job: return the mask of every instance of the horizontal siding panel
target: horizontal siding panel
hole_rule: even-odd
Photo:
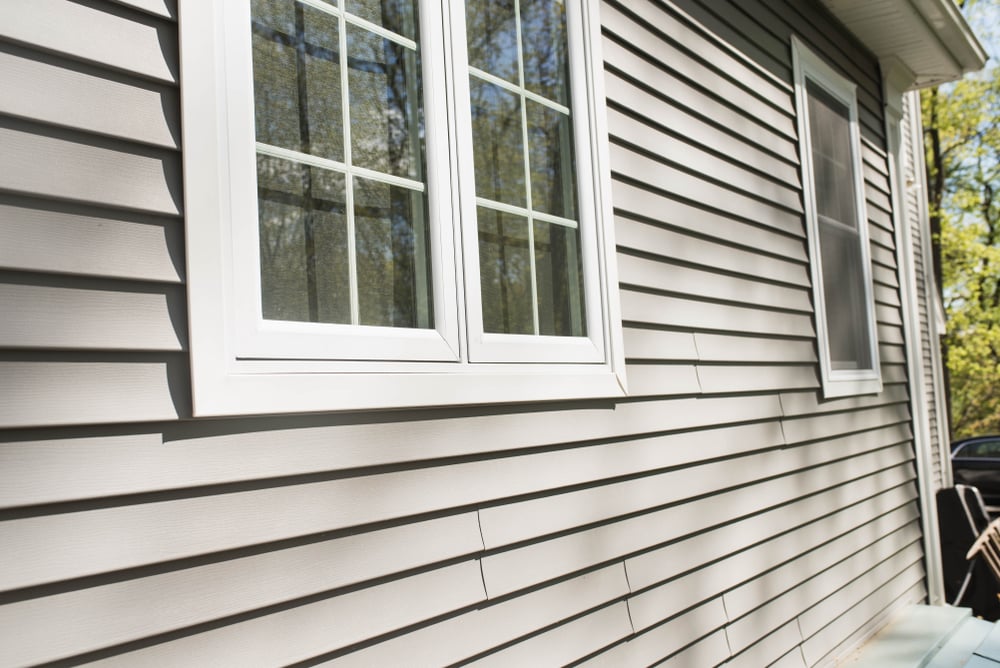
[[[872,592],[873,588],[901,577],[908,570],[912,568],[922,572],[922,557],[919,543],[915,541],[888,556],[876,555],[871,561],[863,560],[860,555],[849,565],[853,568],[842,578],[817,578],[819,591],[826,591],[823,596],[815,600],[812,605],[797,617],[804,637],[809,637],[819,632],[832,621],[847,612],[849,608]],[[844,562],[846,569],[849,562]]]
[[[0,236],[5,240],[0,246],[0,268],[66,274],[75,274],[158,282],[179,283],[183,281],[183,229],[179,220],[74,207],[0,195]]]
[[[909,414],[906,404],[896,404],[883,407],[875,407],[842,414],[836,413],[798,418],[786,418],[781,422],[788,443],[799,443],[844,434],[858,432],[869,429],[874,429],[893,424],[903,424],[909,422]]]
[[[691,268],[621,253],[618,257],[619,278],[622,283],[668,292],[713,299],[732,300],[738,297],[744,304],[799,311],[812,313],[808,290],[804,288],[791,288],[738,277],[720,274],[717,270]]]
[[[851,625],[845,620],[838,620],[837,628],[830,633],[821,632],[822,645],[832,647],[822,659],[825,665],[835,665],[854,655],[855,651],[874,636],[910,605],[926,603],[926,592],[922,582],[917,582],[899,594],[899,589],[884,588],[878,591],[887,595],[881,602],[884,607],[878,607],[880,601],[870,600],[864,601],[851,612],[871,615],[849,635],[838,639],[834,634],[849,630]],[[862,617],[851,617],[854,623],[860,621]],[[822,646],[818,642],[813,649]],[[891,598],[894,593],[899,595]]]
[[[10,473],[8,484],[0,486],[0,503],[7,506],[47,503],[301,475],[430,459],[569,443],[586,439],[620,439],[628,436],[631,440],[540,457],[553,463],[538,470],[540,478],[527,478],[524,460],[503,459],[452,469],[457,475],[470,476],[475,469],[481,472],[470,489],[492,479],[497,492],[477,493],[469,499],[509,496],[521,490],[537,490],[539,484],[555,486],[646,470],[643,462],[653,454],[652,467],[691,463],[692,451],[720,457],[747,443],[781,443],[781,430],[774,418],[781,416],[777,396],[678,399],[627,403],[608,408],[513,413],[506,415],[430,419],[369,424],[315,426],[257,423],[257,429],[228,432],[223,421],[213,421],[221,430],[215,433],[209,425],[185,423],[165,432],[138,432],[111,437],[105,435],[23,440],[0,444],[0,469]],[[631,437],[671,431],[648,447]],[[742,422],[765,421],[758,425],[724,426],[723,421]],[[715,424],[713,431],[685,431]],[[452,504],[466,502],[455,495]],[[512,462],[509,469],[500,464],[504,461]]]
[[[807,668],[799,651],[791,651],[801,643],[801,637],[796,622],[793,620],[778,627],[750,646],[733,649],[734,657],[730,662],[726,664],[726,668],[757,668],[764,666],[775,668],[775,661],[784,660],[778,668]],[[738,646],[733,641],[727,627],[727,637],[732,648]],[[791,656],[786,659],[782,658],[791,652]],[[764,632],[762,627],[758,637]]]
[[[728,43],[707,30],[673,4],[633,0],[627,6],[627,11],[654,28],[659,39],[678,45],[681,50],[696,54],[717,71],[716,76],[728,78],[782,109],[790,109],[792,105],[791,98],[793,91],[790,85],[772,75],[763,68],[731,47]]]
[[[695,331],[694,337],[700,360],[716,362],[735,362],[756,363],[771,362],[794,363],[816,363],[815,345],[812,340],[766,339],[747,336],[712,334]]]
[[[645,583],[641,561],[649,562],[658,557],[674,557],[673,561],[651,565],[661,573],[669,573],[670,578],[649,586],[629,600],[636,625],[670,617],[698,602],[713,599],[757,574],[759,569],[793,559],[803,552],[796,544],[800,537],[808,538],[806,547],[823,542],[822,532],[826,527],[825,515],[831,510],[817,505],[822,501],[834,501],[835,518],[841,526],[833,525],[833,529],[855,526],[852,519],[844,520],[844,516],[860,510],[866,513],[877,512],[878,507],[897,503],[904,494],[896,487],[889,492],[877,491],[879,497],[857,505],[856,498],[873,489],[876,483],[892,481],[892,477],[883,473],[868,479],[860,479],[854,487],[865,487],[848,497],[840,490],[836,489],[783,506],[733,524],[744,535],[753,530],[758,531],[753,540],[772,535],[774,524],[768,525],[767,520],[780,520],[785,527],[804,520],[807,524],[743,550],[737,550],[739,543],[724,544],[725,526],[711,532],[716,548],[712,554],[705,551],[706,541],[699,535],[626,561],[630,584],[634,590]],[[763,622],[758,629],[757,639],[769,628]],[[709,561],[704,561],[686,552],[692,549]],[[805,511],[805,517],[795,514],[796,510]],[[729,612],[730,621],[736,618]]]
[[[654,628],[644,629],[636,622],[635,616],[631,615],[633,625],[636,629],[636,635],[622,643],[579,664],[588,668],[618,668],[622,666],[649,666],[682,649],[694,639],[700,639],[723,627],[727,621],[721,598],[717,598],[694,608]],[[728,652],[719,656],[719,661],[728,658]]]
[[[624,601],[595,611],[496,652],[465,665],[481,667],[495,666],[499,668],[534,665],[553,666],[564,666],[606,647],[632,634],[628,608]]]
[[[899,306],[887,306],[876,302],[875,307],[877,320],[882,323],[902,327],[902,319]]]
[[[830,654],[853,633],[859,632],[862,637],[868,637],[881,625],[873,621],[882,618],[894,607],[912,603],[919,603],[927,596],[923,584],[924,573],[919,563],[915,563],[892,580],[873,590],[868,586],[869,595],[861,599],[852,607],[844,609],[840,615],[830,620],[828,624],[812,637],[807,637],[802,645],[802,652],[809,665],[814,665]]]
[[[324,481],[151,502],[10,520],[0,525],[0,540],[21,546],[18,554],[0,555],[0,590],[22,587],[309,535],[426,513],[658,468],[691,460],[693,452],[717,451],[723,455],[747,446],[747,437],[781,441],[777,425],[706,432],[718,439],[711,449],[696,446],[707,437],[705,433],[685,433],[653,440],[605,444],[582,450],[568,450]],[[62,535],[64,548],[53,552],[44,537]],[[182,462],[191,469],[197,461]]]
[[[852,582],[858,587],[869,587],[907,566],[915,559],[919,559],[919,531],[914,527],[911,531],[896,532],[853,554],[844,560],[817,573],[799,585],[729,624],[726,630],[733,650],[737,652],[757,641],[762,633],[766,633],[776,628],[780,624],[797,618],[803,634],[807,637],[817,630],[812,628],[804,620],[808,619],[814,610],[832,597],[836,597],[844,582]],[[825,620],[827,615],[820,615]]]
[[[881,372],[883,383],[887,384],[902,384],[908,382],[905,366],[901,364],[887,364],[883,363]]]
[[[458,515],[274,551],[62,593],[0,606],[0,628],[5,630],[4,650],[5,658],[21,665],[51,661],[234,615],[477,552],[482,546],[475,512]]]
[[[813,337],[811,316],[737,306],[727,303],[701,302],[679,298],[642,293],[624,289],[621,293],[622,318],[633,322],[676,327],[804,337]]]
[[[83,60],[130,72],[156,80],[176,84],[178,55],[175,25],[152,17],[146,17],[108,3],[74,2],[67,0],[31,0],[31,11],[25,11],[20,3],[0,3],[0,37]]]
[[[776,91],[767,99],[774,100],[784,99],[788,107],[781,110],[764,101],[733,81],[723,77],[716,71],[677,48],[661,32],[657,34],[645,25],[635,20],[615,5],[605,3],[602,7],[601,18],[603,28],[626,39],[633,47],[651,56],[666,53],[670,55],[663,61],[669,69],[688,81],[700,83],[711,81],[710,91],[765,126],[787,136],[794,137],[791,96],[785,91]],[[656,25],[663,21],[662,12],[653,19]],[[769,88],[771,84],[761,81],[761,85]],[[753,79],[756,73],[744,72]],[[722,55],[714,50],[712,57]],[[682,29],[678,29],[678,34],[684,34]]]
[[[6,148],[0,156],[0,188],[25,194],[140,210],[152,213],[178,215],[181,207],[179,155],[172,152],[134,147],[85,143],[67,137],[38,134],[37,129],[19,121],[0,119],[0,144]]]
[[[54,355],[44,359],[22,359],[12,353],[0,357],[0,375],[8,386],[17,390],[0,394],[0,427],[26,427],[86,423],[118,423],[176,419],[189,410],[190,400],[187,390],[187,361],[177,358],[160,361],[150,359],[106,361],[94,360],[76,355],[67,358]]]
[[[112,657],[99,662],[103,666],[189,666],[193,656],[203,665],[283,665],[306,660],[478,603],[483,599],[482,583],[476,561],[469,560],[428,572],[267,614]]]
[[[905,343],[901,327],[889,325],[884,325],[881,323],[877,323],[877,338],[880,344],[904,345]]]
[[[750,580],[762,573],[798,556],[812,545],[818,545],[880,514],[888,513],[915,499],[915,489],[905,484],[914,476],[904,466],[869,475],[862,472],[847,486],[835,487],[812,496],[804,497],[716,529],[696,532],[694,536],[629,558],[626,565],[632,590],[640,590],[668,580],[689,569],[717,561],[727,555],[734,554],[718,570],[720,592]],[[772,529],[777,526],[788,529],[775,537]]]
[[[711,666],[720,665],[730,654],[725,636],[724,630],[720,630],[702,639],[656,665],[660,668],[687,668],[693,666]]]
[[[825,413],[864,409],[882,405],[903,403],[909,399],[905,386],[886,386],[881,394],[875,395],[857,395],[849,397],[823,400],[814,392],[790,392],[781,394],[780,398],[785,416],[808,416]]]
[[[727,592],[724,599],[730,619],[737,619],[802,585],[798,584],[823,573],[828,569],[888,537],[894,537],[887,545],[894,545],[887,556],[920,538],[920,530],[916,523],[919,519],[919,513],[915,503],[911,502],[869,522],[862,523],[868,517],[859,514],[857,527],[839,535],[833,532],[833,528],[843,528],[842,518],[839,526],[831,525],[830,541],[815,541],[815,530],[812,541],[803,541],[801,554],[755,579]],[[875,562],[873,557],[869,562],[869,566]]]
[[[874,284],[874,297],[877,302],[891,306],[895,306],[899,307],[901,304],[898,288],[885,286],[880,284]]]
[[[893,234],[889,230],[877,225],[869,225],[868,228],[870,242],[874,245],[895,253],[895,243]]]
[[[176,0],[111,0],[123,5],[144,11],[153,15],[171,19],[176,19],[177,13]]]
[[[764,29],[758,12],[753,12],[753,6],[746,2],[729,7],[718,7],[711,3],[703,3],[690,0],[674,0],[671,4],[675,7],[675,11],[681,15],[681,7],[690,21],[696,21],[698,25],[725,40],[725,44],[739,56],[751,59],[756,67],[764,68],[783,83],[791,80],[789,57],[787,46],[775,33]]]
[[[880,284],[892,288],[899,288],[898,278],[894,267],[889,267],[876,264],[873,264],[872,269],[873,280],[875,284]]]
[[[667,103],[681,109],[688,109],[693,116],[704,118],[709,122],[729,131],[735,140],[751,142],[762,150],[770,153],[789,164],[797,164],[796,135],[765,127],[751,119],[739,109],[720,103],[718,97],[700,87],[698,82],[688,80],[672,71],[662,60],[657,63],[651,62],[635,51],[628,34],[620,36],[605,32],[602,49],[608,74],[633,79],[639,85],[647,87],[655,95],[669,90]],[[617,98],[612,95],[616,88],[611,84],[608,90],[609,99],[627,106],[627,98]],[[666,107],[662,102],[656,108]],[[664,122],[670,126],[668,116]]]
[[[0,45],[0,79],[5,83],[0,89],[0,113],[128,140],[174,149],[180,146],[179,98],[175,88],[129,79],[101,71],[72,67],[56,58],[22,49]]]
[[[644,253],[658,255],[674,261],[684,261],[717,271],[722,268],[729,272],[741,274],[759,279],[768,279],[796,286],[808,287],[809,281],[805,263],[780,260],[751,251],[739,249],[724,243],[694,237],[665,228],[617,217],[616,240],[619,247],[629,248]]]
[[[623,329],[623,336],[626,359],[637,360],[641,359],[652,360],[679,361],[698,360],[698,351],[695,346],[695,336],[690,333],[658,330],[633,327],[626,323]]]
[[[433,624],[332,659],[324,664],[339,668],[406,665],[429,666],[451,665],[479,655],[546,627],[625,596],[629,590],[622,564],[615,564],[523,595],[496,603],[483,603],[475,609]]]
[[[556,496],[533,499],[480,509],[480,516],[484,540],[488,549],[567,529],[621,516],[703,495],[711,490],[721,490],[755,482],[759,479],[788,474],[792,471],[830,461],[837,453],[823,452],[814,454],[815,448],[804,448],[797,451],[777,450],[685,468],[617,483],[575,491]]]
[[[663,191],[691,201],[724,203],[720,210],[747,220],[753,220],[763,225],[782,230],[794,230],[792,219],[800,226],[801,208],[787,209],[766,201],[740,194],[728,188],[706,181],[698,175],[694,175],[615,143],[612,131],[612,143],[610,147],[611,171],[635,182],[654,184]]]
[[[826,489],[837,480],[865,475],[881,469],[888,469],[898,462],[898,452],[883,451],[868,454],[848,461],[825,465],[797,475],[795,486],[789,485],[787,479],[779,478],[694,501],[698,508],[683,504],[625,519],[609,524],[484,557],[482,562],[484,579],[491,597],[501,595],[612,559],[650,548],[659,543],[735,519],[740,516],[792,501],[800,496]],[[493,541],[487,519],[483,517],[484,539],[489,547]]]
[[[696,370],[703,393],[754,392],[780,390],[796,388],[818,388],[820,384],[814,365],[804,366],[795,366],[791,365],[773,366],[756,365],[750,366],[724,365],[699,365]]]
[[[697,373],[694,365],[633,364],[628,365],[626,370],[630,397],[682,395],[699,393],[701,389]]]
[[[186,348],[186,332],[180,330],[184,325],[184,295],[181,287],[165,286],[151,290],[133,291],[122,285],[116,289],[101,285],[101,289],[92,289],[75,284],[67,286],[52,284],[35,285],[18,282],[0,282],[0,311],[6,314],[0,325],[0,346],[11,348],[103,349],[180,351]]]
[[[896,268],[896,260],[894,252],[875,244],[871,244],[871,259],[874,264],[893,270]]]
[[[644,87],[645,82],[635,82],[619,76],[613,70],[607,73],[605,91],[609,102],[637,112],[644,110],[656,110],[645,114],[666,130],[710,151],[728,156],[742,166],[770,176],[795,188],[800,187],[799,170],[790,150],[786,160],[752,143],[753,137],[743,138],[736,136],[685,111],[673,97],[674,88],[664,90],[650,90]],[[637,57],[626,52],[625,59]],[[664,95],[669,90],[669,96]]]
[[[804,228],[800,219],[794,216],[785,217],[779,227],[766,227],[755,222],[736,219],[721,209],[710,209],[711,203],[685,202],[671,196],[618,180],[612,183],[612,197],[616,210],[626,213],[632,218],[664,223],[677,230],[686,230],[700,236],[710,232],[712,236],[732,244],[740,244],[752,250],[806,263],[807,259],[804,237]]]
[[[732,543],[725,544],[727,526],[711,532],[633,559],[630,563],[632,577],[670,576],[666,566],[659,566],[660,571],[641,571],[644,560],[646,568],[658,566],[650,561],[657,556],[669,556],[682,549],[693,550],[711,560],[723,559],[709,567],[707,577],[718,577],[720,590],[726,590],[726,606],[731,620],[735,619],[820,571],[837,558],[825,554],[826,546],[839,536],[859,536],[858,545],[866,538],[870,542],[917,518],[916,493],[914,486],[902,483],[883,491],[879,489],[874,496],[856,500],[865,490],[843,497],[835,489],[818,495],[833,504],[825,509],[817,505],[816,499],[809,497],[733,524]],[[783,532],[774,535],[768,528],[768,521],[782,521]],[[878,479],[899,483],[900,478],[877,474]],[[871,489],[866,478],[860,486],[856,481],[848,484]],[[693,561],[696,557],[686,556],[678,565],[685,566],[684,561]],[[753,545],[734,552],[734,548],[745,544]]]
[[[657,154],[663,156],[677,167],[687,171],[705,174],[745,194],[763,198],[791,210],[796,210],[802,205],[796,190],[769,177],[756,174],[748,170],[745,165],[733,162],[729,156],[721,157],[705,152],[691,142],[690,138],[678,139],[663,131],[662,127],[641,121],[629,114],[646,111],[636,107],[634,99],[626,114],[612,106],[607,112],[609,126],[620,141],[642,148],[655,146]],[[655,119],[655,107],[649,111]]]

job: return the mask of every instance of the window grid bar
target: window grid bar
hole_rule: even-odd
[[[298,163],[317,167],[346,174],[350,174],[423,193],[427,189],[424,183],[403,177],[355,166],[350,166],[340,162],[289,149],[260,142],[256,142],[256,148],[258,153]]]
[[[529,252],[529,263],[532,306],[533,332],[536,336],[540,334],[537,274],[535,255],[534,224],[529,149],[529,139],[527,123],[527,113],[523,58],[523,39],[519,0],[514,1],[517,54],[518,84],[520,90],[518,91],[521,113],[521,124],[527,209],[527,232]]]
[[[817,213],[817,217],[820,223],[839,229],[845,232],[848,232],[855,236],[859,236],[860,234],[859,230],[854,226],[829,216]]]
[[[529,217],[546,223],[553,224],[572,229],[577,229],[579,225],[578,221],[538,211],[530,211],[526,208],[492,200],[477,196],[476,201],[477,206],[515,215],[522,217]]]
[[[515,94],[522,96],[565,115],[570,115],[570,108],[566,106],[550,100],[527,89],[523,85],[520,86],[470,65],[469,70],[470,74],[482,80],[495,85]],[[519,70],[521,69],[521,65],[519,61]],[[519,43],[519,55],[521,48]]]
[[[413,51],[417,51],[417,45],[415,41],[388,30],[383,27],[356,16],[320,0],[295,0],[298,2],[330,15],[334,16],[355,26],[360,27]]]
[[[349,294],[351,325],[360,325],[360,314],[354,202],[354,176],[351,169],[345,169],[345,200],[348,253]],[[352,157],[349,76],[347,49],[346,21],[344,14],[340,12],[338,21],[339,31],[341,92],[341,98],[343,122],[343,139],[345,167],[352,165]]]
[[[309,150],[311,149],[311,130],[307,113],[309,97],[307,91],[305,55],[306,51],[305,22],[303,6],[297,4],[294,8],[295,23],[296,83],[299,100],[299,135],[300,145]],[[319,299],[316,282],[315,236],[313,215],[311,209],[303,219],[305,252],[306,296],[309,320],[319,320]],[[307,201],[312,200],[312,173],[307,170],[300,173],[304,195]]]

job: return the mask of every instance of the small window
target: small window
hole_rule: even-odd
[[[382,408],[620,396],[624,384],[610,208],[610,193],[596,7],[581,0],[443,3],[438,0],[181,0],[180,17],[192,373],[196,415]]]
[[[832,397],[879,392],[881,388],[862,171],[855,86],[797,40],[792,41],[806,224],[809,242],[817,336],[824,396]]]

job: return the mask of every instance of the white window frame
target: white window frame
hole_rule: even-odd
[[[856,85],[838,72],[797,38],[792,36],[792,49],[795,92],[806,227],[810,258],[810,266],[815,313],[815,321],[823,394],[825,398],[832,398],[880,392],[882,388],[872,276],[858,114]],[[822,263],[808,107],[807,81],[819,87],[848,108],[853,186],[863,275],[864,304],[868,317],[866,336],[871,369],[834,369],[830,349],[827,306],[825,302]]]
[[[483,334],[481,323],[474,189],[471,178],[471,129],[463,27],[447,17],[465,15],[461,1],[420,0],[421,41],[427,144],[427,187],[434,296],[434,329],[420,329],[266,321],[261,315],[249,0],[179,0],[187,273],[193,409],[196,416],[353,410],[620,397],[626,394],[620,309],[618,299],[599,18],[596,3],[567,0],[581,234],[587,313],[587,337],[568,337]]]

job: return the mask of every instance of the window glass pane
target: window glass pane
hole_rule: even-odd
[[[417,40],[418,29],[416,18],[415,3],[411,0],[346,0],[346,10],[350,13],[412,40]]]
[[[569,104],[569,80],[565,6],[564,2],[549,0],[521,0],[520,9],[524,78],[524,87],[550,100],[565,105]]]
[[[423,136],[419,61],[414,51],[354,26],[348,26],[349,84],[353,164],[386,173],[420,180],[423,172]]]
[[[811,82],[808,86],[810,127],[814,170],[816,182],[815,186],[818,215],[832,218],[852,227],[857,227],[857,221],[852,173],[852,158],[849,108]]]
[[[515,5],[514,0],[466,0],[466,23],[469,65],[513,83],[518,83],[518,56]]]
[[[582,336],[586,334],[581,263],[577,229],[564,226],[534,221],[534,245],[538,306],[539,333],[545,335],[568,336]]]
[[[343,174],[265,156],[257,156],[261,285],[264,319],[337,323],[350,323],[350,283],[347,227],[344,212],[345,190]]]
[[[253,56],[256,141],[339,161],[343,159],[343,128],[342,124],[338,24],[336,17],[288,0],[253,0]]]
[[[571,219],[576,219],[576,190],[574,156],[571,119],[568,115],[530,100],[525,100],[527,116],[532,209]]]
[[[422,193],[363,178],[355,178],[354,199],[360,325],[370,325],[429,328],[433,326],[433,310],[430,256],[426,220],[425,199]]]
[[[476,191],[477,196],[522,207],[526,206],[525,166],[522,133],[521,106],[518,96],[498,86],[472,77],[470,81]]]
[[[868,313],[865,302],[864,273],[859,238],[856,232],[838,223],[825,223],[821,221],[819,225],[824,296],[826,308],[826,317],[832,369],[836,370],[859,369],[869,369],[873,366],[868,341],[869,330]]]
[[[528,236],[528,220],[522,217],[479,207],[478,216],[480,271],[484,331],[499,333],[534,334],[533,301],[531,279],[531,255]]]
[[[355,25],[336,15],[293,0],[252,0],[256,131],[259,142],[344,163],[323,169],[267,156],[272,151],[262,147],[258,159],[262,301],[264,318],[271,319],[421,328],[433,327],[433,292],[425,195],[415,186],[411,189],[357,176],[357,167],[424,183],[424,135],[419,56],[414,47],[418,33],[414,0],[350,0],[345,9],[402,37],[390,39]],[[343,108],[346,65],[348,111]],[[347,189],[355,204],[347,211]],[[345,150],[344,139],[350,136],[350,151]],[[350,127],[343,124],[349,110]]]

